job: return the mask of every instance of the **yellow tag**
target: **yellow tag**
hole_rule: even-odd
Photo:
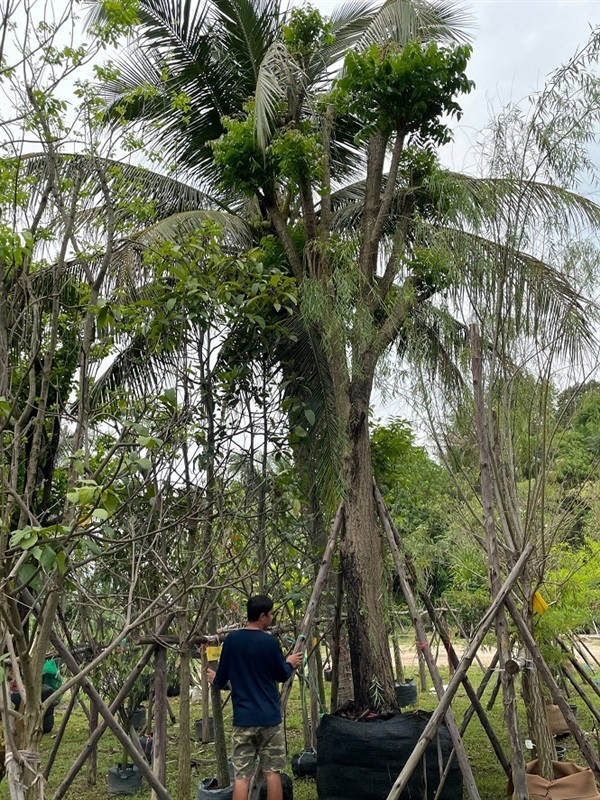
[[[533,597],[532,606],[533,604],[533,609],[540,617],[544,614],[548,608],[548,603],[544,599],[539,591],[536,591]]]
[[[206,651],[207,659],[209,662],[214,661],[218,661],[220,657],[222,648],[221,644],[216,646],[207,646]]]

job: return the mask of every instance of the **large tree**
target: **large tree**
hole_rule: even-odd
[[[450,136],[440,114],[459,114],[456,95],[471,88],[464,74],[468,49],[440,47],[431,40],[450,39],[457,16],[441,4],[394,2],[376,11],[363,7],[337,13],[326,23],[315,10],[295,10],[285,18],[277,7],[211,3],[192,13],[189,4],[142,2],[139,7],[141,33],[115,77],[106,83],[111,119],[116,123],[162,122],[152,129],[184,175],[219,193],[219,203],[250,220],[249,227],[269,254],[277,253],[297,282],[300,301],[294,356],[281,363],[306,368],[316,377],[323,404],[329,454],[340,454],[339,476],[346,507],[347,534],[343,546],[343,563],[349,587],[350,641],[357,703],[362,708],[372,704],[372,688],[381,685],[386,705],[393,705],[393,683],[385,628],[378,614],[382,550],[371,497],[372,473],[369,448],[369,406],[377,367],[395,343],[405,356],[416,337],[421,344],[411,355],[450,365],[449,350],[461,337],[461,327],[452,324],[445,297],[464,298],[487,290],[482,275],[508,254],[520,280],[507,287],[516,304],[516,324],[541,325],[555,310],[570,317],[572,333],[586,326],[576,292],[561,275],[532,256],[517,240],[502,248],[487,236],[518,206],[526,205],[535,214],[550,211],[570,223],[575,217],[598,221],[596,208],[565,190],[506,177],[485,182],[441,171],[433,150]],[[342,52],[352,47],[342,78],[331,84],[332,69]]]

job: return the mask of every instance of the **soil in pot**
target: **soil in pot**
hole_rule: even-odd
[[[381,800],[386,797],[424,730],[430,715],[421,711],[357,720],[329,715],[324,715],[317,731],[317,792],[319,800]],[[452,743],[446,726],[441,726],[439,733],[439,748],[443,765],[438,764],[438,738],[434,739],[426,749],[425,757],[418,766],[401,795],[399,800],[433,800],[445,765],[452,750]],[[463,800],[463,779],[456,758],[450,768],[448,776],[438,800]]]
[[[109,769],[108,774],[108,792],[110,796],[123,795],[135,795],[140,788],[142,777],[138,769],[135,765],[128,765],[124,767],[119,763],[118,765]]]

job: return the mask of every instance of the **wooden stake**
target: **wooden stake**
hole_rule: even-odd
[[[463,685],[473,708],[476,712],[481,724],[504,771],[510,778],[511,770],[510,764],[494,731],[476,692],[467,675],[464,676]],[[450,640],[449,632],[444,621],[436,612],[432,602],[427,594],[423,592],[419,594],[427,610],[433,625],[437,628],[440,638],[446,649],[453,672],[460,661]]]
[[[501,571],[494,513],[494,494],[490,470],[490,455],[485,413],[482,360],[482,348],[478,325],[472,325],[470,331],[472,358],[472,376],[474,395],[477,436],[479,451],[480,476],[483,516],[483,525],[486,537],[489,579],[492,597],[497,597],[501,583]],[[496,622],[496,628],[504,702],[505,722],[510,742],[513,779],[516,800],[528,800],[529,796],[526,777],[523,747],[517,711],[517,702],[513,678],[505,669],[506,661],[510,659],[510,643],[508,625],[504,608],[500,606]]]
[[[378,488],[374,485],[374,495],[381,520],[389,542],[400,583],[401,588],[411,616],[421,651],[429,669],[439,700],[444,696],[444,687],[429,644],[426,635],[407,576],[397,542],[399,536],[392,521]],[[479,800],[480,796],[475,782],[470,763],[449,704],[445,714],[446,722],[461,769],[469,797],[473,800]]]
[[[459,686],[464,675],[473,661],[475,654],[481,645],[496,617],[498,609],[512,590],[520,574],[533,550],[533,546],[530,542],[525,548],[519,559],[511,571],[496,597],[484,615],[470,645],[462,656],[455,673],[438,705],[432,714],[412,753],[385,800],[398,800],[420,760],[428,745],[432,741]]]
[[[151,788],[155,790],[159,800],[171,800],[170,795],[164,786],[159,783],[149,766],[145,758],[119,724],[87,677],[80,682],[83,689],[96,704],[99,712],[103,717],[112,732],[127,751],[133,762],[138,768],[142,775],[149,783]],[[79,666],[66,646],[58,636],[53,633],[50,638],[54,646],[70,671],[76,676],[79,671]]]
[[[551,671],[541,653],[535,640],[518,609],[514,600],[509,595],[504,602],[518,628],[524,643],[528,650],[540,674],[550,691],[553,702],[558,705],[572,734],[576,740],[582,754],[598,780],[600,780],[600,763],[592,750],[567,702],[563,696],[553,676]]]

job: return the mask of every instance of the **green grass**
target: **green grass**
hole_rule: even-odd
[[[474,716],[464,737],[465,743],[482,800],[498,800],[506,795],[506,779],[478,719]],[[98,779],[96,787],[88,787],[85,766],[66,795],[67,800],[97,800],[108,797],[106,776],[109,768],[121,760],[122,749],[111,733],[106,733],[100,741],[98,749]],[[46,789],[46,797],[50,799],[87,739],[87,720],[79,708],[71,717]],[[303,748],[300,697],[297,680],[290,698],[286,720],[286,733],[289,758]],[[212,744],[203,745],[195,740],[192,732],[192,757],[200,762],[200,767],[193,771],[191,799],[195,797],[197,785],[200,779],[215,774],[214,748]],[[168,789],[172,792],[173,800],[189,800],[175,797],[177,773],[177,751],[180,734],[179,725],[175,724],[168,728]],[[508,743],[502,716],[502,699],[500,694],[492,710],[488,712],[492,724],[508,755]],[[296,800],[317,800],[316,783],[306,780],[294,780],[294,796]],[[50,751],[66,705],[65,701],[56,709],[54,732],[43,737],[42,748],[45,758]],[[579,721],[584,731],[592,732],[593,722],[591,714],[580,699],[576,699]],[[456,719],[460,721],[469,704],[464,689],[460,688],[453,706]],[[573,739],[570,735],[560,742],[567,747],[566,760],[584,763]],[[436,707],[436,696],[427,690],[419,695],[419,708],[431,711]],[[471,680],[476,687],[483,675],[476,666],[468,673]],[[7,783],[5,779],[0,786],[0,800],[9,800]],[[231,721],[231,706],[229,702],[225,709],[225,718],[229,736]],[[145,787],[135,796],[141,800],[147,800],[151,792]],[[485,708],[492,689],[493,679],[485,692],[483,703]],[[201,714],[199,706],[193,706],[192,719],[200,718]],[[178,701],[171,701],[176,716],[178,711]],[[524,728],[524,709],[521,702],[520,711]],[[442,677],[447,681],[447,670],[441,669]],[[293,775],[289,767],[288,774]]]

